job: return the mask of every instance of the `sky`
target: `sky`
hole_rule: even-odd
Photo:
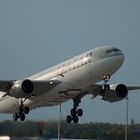
[[[104,46],[108,45],[117,47],[121,49],[125,55],[125,60],[124,64],[121,68],[110,80],[110,84],[119,83],[123,83],[129,85],[140,85],[140,54],[140,15],[139,0],[104,0],[29,0],[23,0],[25,1],[17,0],[1,0],[0,3],[0,79],[3,80],[15,79],[13,80],[23,79],[34,74],[59,63],[81,53],[100,46]],[[87,122],[102,122],[121,123],[125,123],[126,109],[126,100],[114,103],[103,102],[100,97],[90,100],[91,96],[87,96],[82,99],[82,103],[80,104],[80,108],[83,108],[84,114],[82,118],[80,118],[80,123]],[[58,119],[59,113],[58,114],[59,106],[54,107],[47,107],[31,111],[27,118],[27,119],[40,120]],[[140,103],[140,91],[134,91],[129,93],[129,121],[134,118],[136,123],[140,123],[140,113],[139,109]],[[72,107],[72,100],[63,104],[62,105],[62,116],[64,119]],[[12,120],[11,115],[0,114],[0,120]]]

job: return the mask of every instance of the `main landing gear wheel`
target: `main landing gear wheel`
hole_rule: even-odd
[[[74,123],[78,123],[79,119],[79,117],[77,116],[73,116],[73,121]]]
[[[21,112],[21,110],[17,113],[13,114],[13,120],[16,121],[19,119],[22,121],[24,121],[26,117],[25,118],[25,114],[29,114],[29,107],[25,107]]]
[[[25,107],[23,110],[23,111],[25,114],[29,114],[29,107]]]
[[[17,113],[16,113],[14,114],[13,115],[13,120],[16,121],[17,121],[19,117]]]
[[[67,115],[66,120],[67,123],[71,123],[73,120],[74,123],[78,123],[79,119],[79,116],[80,118],[83,114],[83,110],[82,109],[78,109],[77,111],[73,109],[72,108],[70,114],[72,115]]]
[[[72,119],[72,116],[71,115],[67,115],[66,120],[67,123],[71,123]]]
[[[19,112],[14,114],[13,115],[13,120],[16,121],[19,119],[22,121],[24,121],[26,117],[25,118],[25,114],[29,114],[30,109],[28,108],[30,107],[24,107],[24,106],[23,102],[26,100],[22,101],[21,99],[21,103],[19,108]]]
[[[78,109],[77,114],[80,118],[83,114],[83,110],[82,109]]]
[[[25,114],[23,113],[22,112],[19,116],[20,120],[23,121],[25,120]]]
[[[83,110],[81,109],[77,109],[77,106],[78,108],[80,101],[81,103],[81,97],[80,96],[73,99],[73,101],[74,105],[70,112],[70,115],[67,115],[66,120],[67,123],[71,123],[73,120],[74,123],[78,123],[79,119],[79,116],[80,118],[83,114]]]

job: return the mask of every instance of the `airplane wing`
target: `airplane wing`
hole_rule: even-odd
[[[102,99],[106,101],[113,102],[119,101],[127,97],[128,93],[128,91],[135,90],[136,90],[140,89],[140,86],[126,86],[123,84],[118,84],[110,85],[110,89],[105,91],[103,89],[103,85],[99,84],[95,84],[90,86],[82,93],[84,95],[91,94],[93,95],[92,99],[99,95],[100,96],[102,96]]]
[[[0,91],[4,92],[8,92],[10,90],[8,89],[12,87],[11,86],[15,83],[13,82],[17,80],[0,80]]]
[[[87,88],[88,93],[89,92],[93,92],[98,93],[96,92],[101,92],[102,90],[103,85],[99,84],[95,84],[90,86]],[[129,90],[139,90],[140,88],[140,86],[126,86],[129,92]],[[110,85],[110,87],[117,86],[117,84],[113,84],[115,85]],[[118,85],[119,85],[119,84],[118,83]]]
[[[32,83],[34,87],[33,95],[36,96],[40,95],[42,93],[48,92],[49,91],[55,87],[56,86],[60,84],[61,82],[62,84],[62,81],[58,79],[53,79],[49,80],[40,80],[32,81]]]
[[[31,80],[27,79],[20,81],[11,80],[13,81],[8,80],[10,81],[2,80],[0,82],[0,91],[5,92],[7,93],[4,96],[8,95],[11,96],[18,98],[27,98],[33,96],[38,96],[46,92],[47,92],[52,89],[56,86],[62,82],[58,79],[52,78],[54,79],[46,80]]]
[[[127,86],[128,90],[136,90],[140,89],[140,86]]]

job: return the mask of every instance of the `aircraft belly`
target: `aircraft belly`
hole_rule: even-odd
[[[66,81],[62,83],[54,88],[50,91],[41,95],[41,96],[34,97],[30,99],[26,100],[24,104],[26,105],[34,108],[36,105],[36,107],[47,106],[52,106],[60,104],[75,97],[76,96],[81,92],[81,89],[74,86],[73,85],[75,84],[70,84],[69,81]]]

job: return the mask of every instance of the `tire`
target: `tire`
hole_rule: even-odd
[[[71,109],[71,113],[70,111],[71,116],[74,116],[72,117],[76,116],[76,110],[75,109]]]
[[[69,114],[66,118],[66,122],[69,123],[71,123],[72,119],[72,118]]]
[[[19,117],[17,113],[16,113],[14,114],[13,115],[13,120],[16,121],[17,121]]]
[[[21,113],[20,116],[20,120],[23,121],[25,120],[25,114]]]
[[[23,111],[25,114],[29,114],[29,110],[30,112],[29,107],[25,107],[23,110]]]
[[[73,118],[73,122],[76,123],[78,123],[79,119],[78,116],[74,116]]]
[[[83,114],[83,110],[82,109],[78,109],[77,114],[80,118]]]

